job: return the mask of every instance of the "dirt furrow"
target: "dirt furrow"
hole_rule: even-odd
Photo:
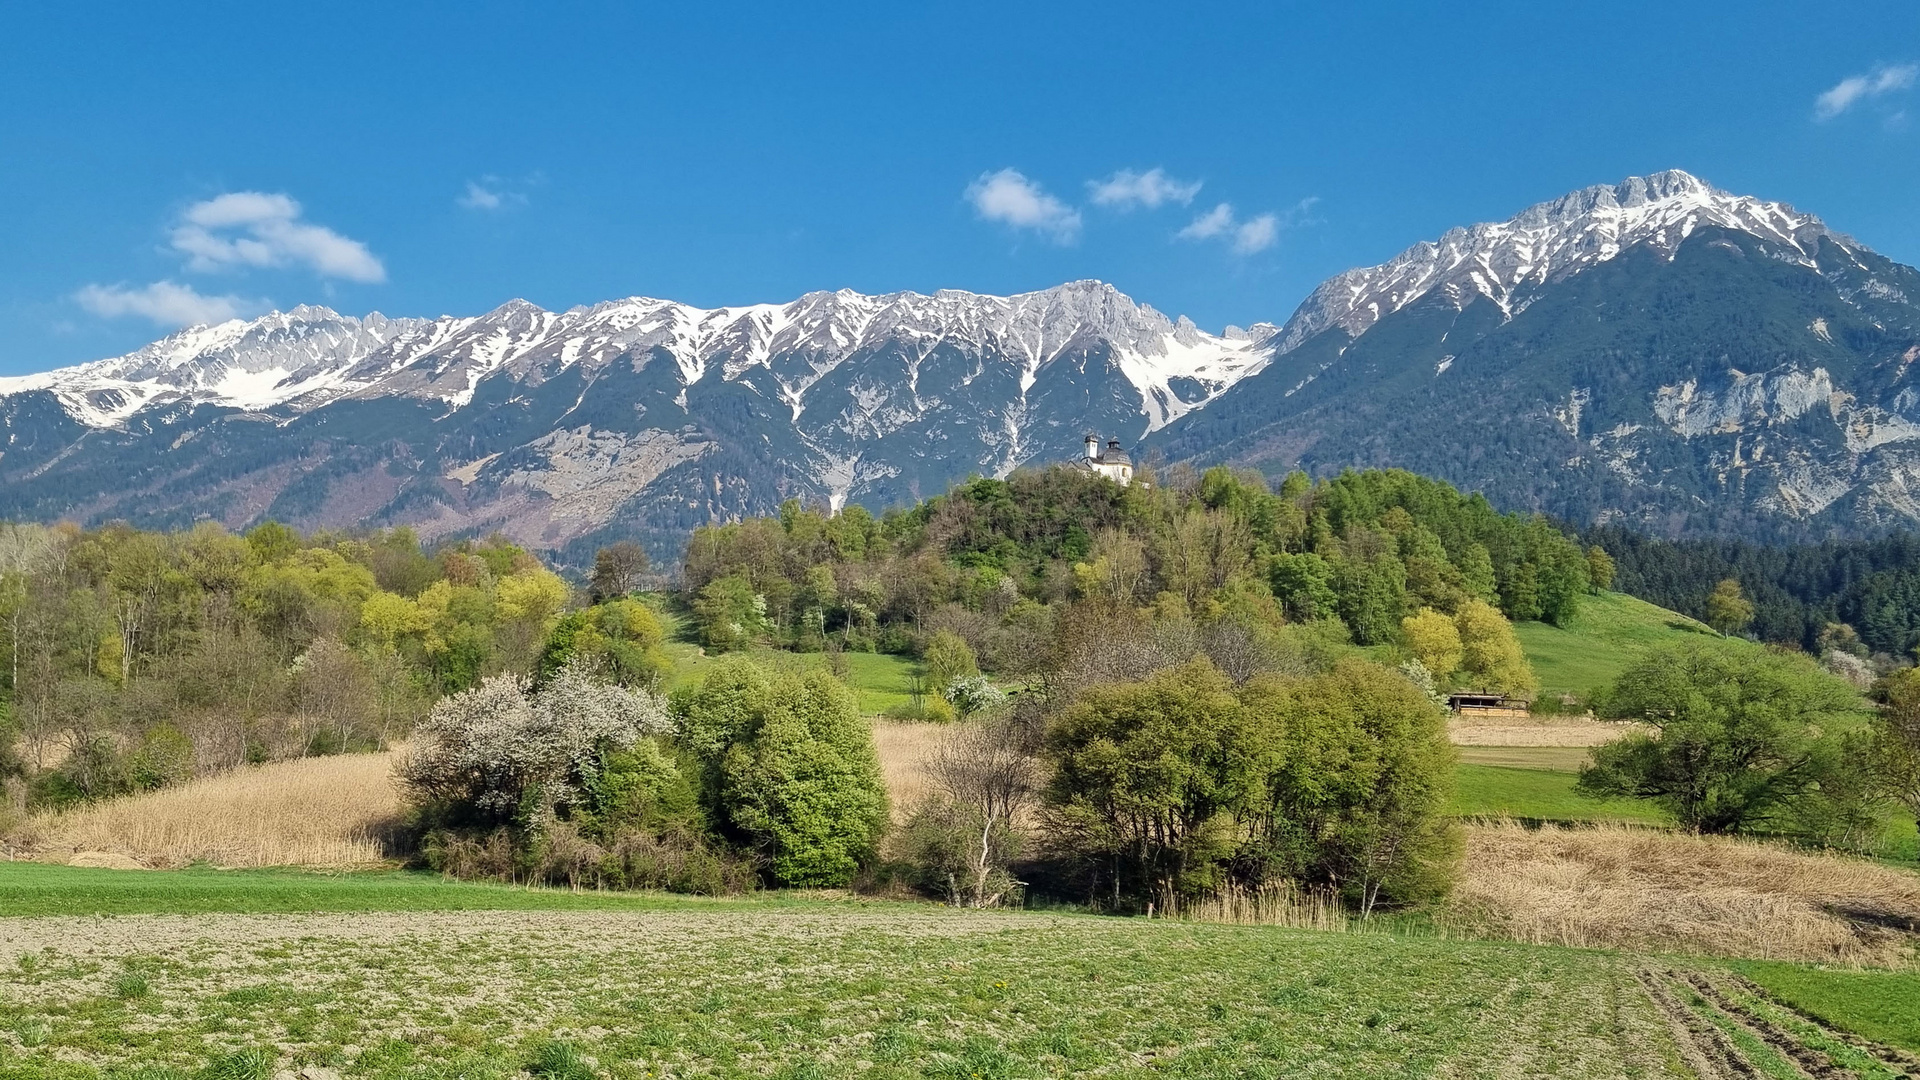
[[[1675,998],[1667,984],[1668,975],[1642,966],[1635,974],[1658,1009],[1666,1016],[1677,1046],[1685,1064],[1703,1080],[1737,1080],[1741,1078],[1757,1078],[1762,1075],[1738,1052],[1726,1035]]]

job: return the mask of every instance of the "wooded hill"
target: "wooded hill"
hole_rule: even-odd
[[[723,650],[759,641],[799,649],[916,650],[942,632],[961,638],[986,669],[1019,676],[1044,664],[1057,620],[1078,600],[1217,626],[1305,631],[1365,646],[1405,641],[1404,620],[1425,615],[1474,624],[1510,641],[1506,619],[1568,620],[1590,589],[1610,575],[1604,554],[1586,551],[1543,518],[1498,513],[1482,498],[1401,470],[1349,472],[1314,484],[1296,472],[1271,491],[1260,474],[1217,467],[1202,474],[1177,468],[1126,487],[1071,467],[1054,467],[968,482],[939,497],[877,519],[855,506],[834,517],[790,501],[777,516],[699,529],[688,544],[684,567],[686,589],[707,646]],[[1442,682],[1459,669],[1468,682],[1484,683],[1497,663],[1457,644],[1422,656]],[[1504,689],[1531,690],[1531,678],[1521,673]]]

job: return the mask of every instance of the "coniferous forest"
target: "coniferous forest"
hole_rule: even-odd
[[[1734,579],[1754,608],[1748,632],[1763,641],[1790,644],[1818,654],[1837,644],[1906,659],[1920,643],[1920,536],[1900,531],[1874,540],[1835,540],[1814,544],[1769,546],[1738,539],[1665,540],[1615,526],[1588,530],[1586,540],[1607,550],[1617,565],[1616,588],[1648,601],[1705,620],[1709,599],[1718,583]]]

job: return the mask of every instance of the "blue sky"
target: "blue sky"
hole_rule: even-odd
[[[314,302],[352,313],[477,314],[517,295],[553,309],[640,293],[708,305],[786,300],[811,289],[1021,291],[1091,276],[1208,328],[1284,318],[1317,281],[1463,223],[1497,218],[1578,187],[1676,166],[1732,190],[1788,201],[1903,262],[1920,262],[1920,5],[1906,3],[1050,4],[1009,4],[87,4],[12,5],[0,29],[0,374],[35,370],[126,352],[188,317]]]

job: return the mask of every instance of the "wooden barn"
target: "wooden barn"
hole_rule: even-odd
[[[1448,706],[1452,711],[1463,718],[1488,719],[1528,719],[1530,702],[1496,693],[1462,691],[1448,695]]]

